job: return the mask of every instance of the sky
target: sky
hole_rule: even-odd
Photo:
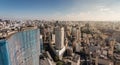
[[[76,21],[120,21],[120,0],[0,0],[0,18],[5,19],[30,19],[47,20],[53,20]]]

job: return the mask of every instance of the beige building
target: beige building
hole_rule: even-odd
[[[56,43],[55,42],[55,34],[52,34],[51,43],[52,44]]]
[[[64,28],[62,27],[56,27],[55,30],[55,45],[56,49],[60,50],[61,49],[64,47]]]

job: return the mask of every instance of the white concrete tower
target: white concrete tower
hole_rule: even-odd
[[[55,30],[55,46],[57,50],[61,50],[64,46],[64,28],[62,27],[56,27]]]

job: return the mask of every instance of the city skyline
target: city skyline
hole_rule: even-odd
[[[5,19],[38,19],[42,20],[40,19],[51,20],[57,20],[74,21],[120,21],[120,12],[119,14],[120,9],[119,4],[120,6],[120,1],[118,0],[108,0],[110,1],[106,0],[0,0],[0,18]]]
[[[0,65],[2,64],[3,65],[119,65],[120,63],[120,22],[99,22],[71,21],[70,20],[68,24],[68,21],[48,21],[34,20],[30,20],[24,21],[26,22],[15,20],[17,21],[7,20],[2,20],[1,18],[0,23]]]

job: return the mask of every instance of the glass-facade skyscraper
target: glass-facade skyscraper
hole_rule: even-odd
[[[40,33],[39,29],[30,29],[28,30],[27,30],[15,33],[16,34],[13,34],[7,38],[2,40],[0,40],[0,65],[39,65],[39,61],[40,49],[40,42],[41,44],[40,39]]]

